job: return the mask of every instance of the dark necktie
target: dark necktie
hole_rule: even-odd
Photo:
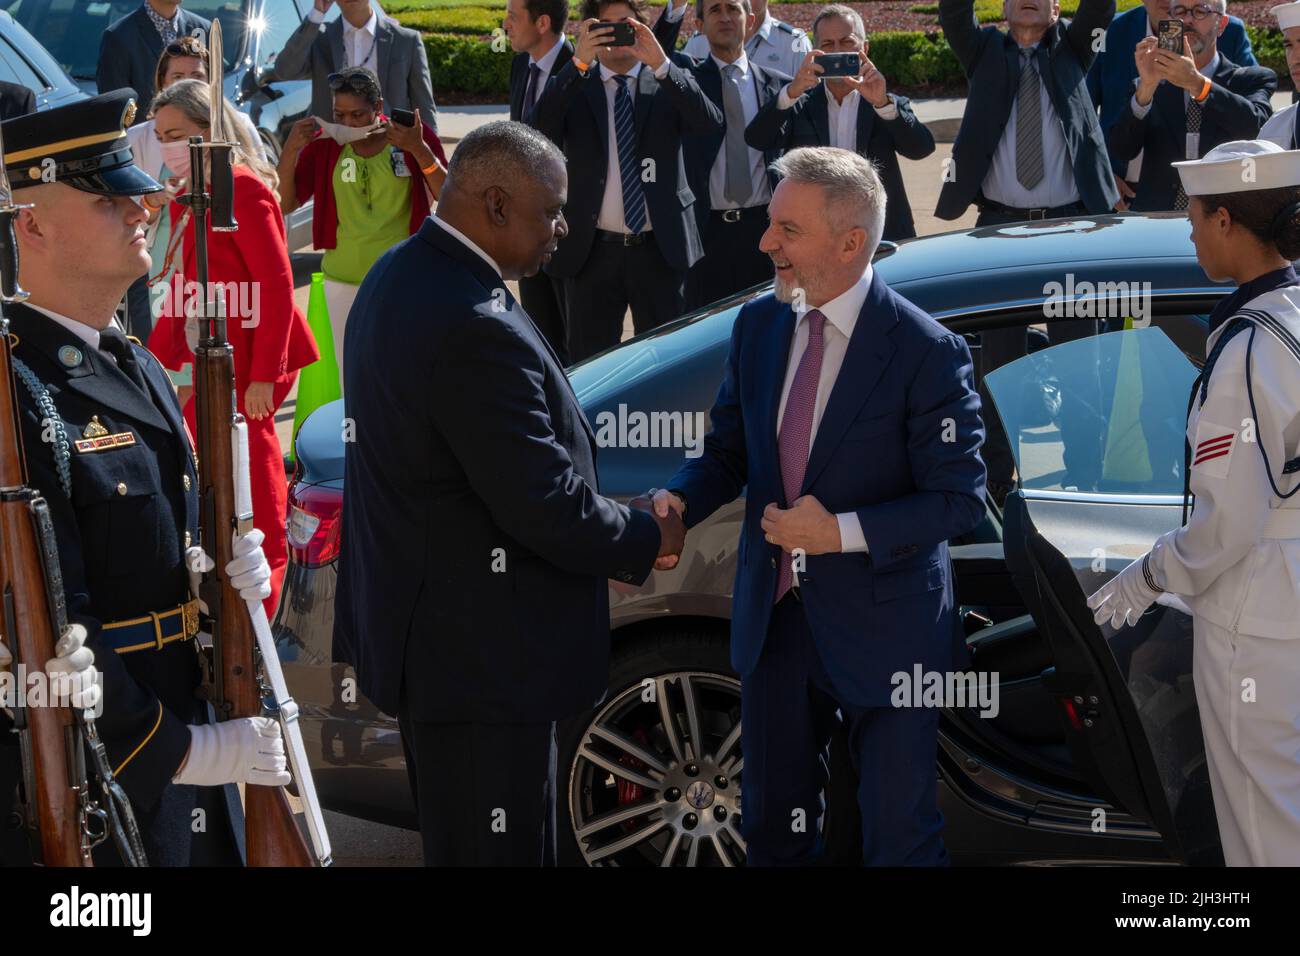
[[[1017,181],[1026,189],[1034,189],[1043,178],[1044,170],[1040,92],[1040,81],[1032,51],[1022,51],[1022,63],[1017,101],[1016,162]]]
[[[795,372],[787,398],[778,438],[778,453],[780,470],[787,508],[791,507],[801,492],[811,446],[812,428],[824,351],[824,314],[814,308],[807,313],[809,334],[806,346]],[[778,561],[778,574],[775,601],[779,601],[793,585],[793,557],[783,552]]]
[[[744,138],[745,128],[745,119],[741,94],[737,78],[738,68],[737,64],[729,64],[725,67],[722,89],[726,128],[725,137],[725,166],[724,197],[742,208],[751,197],[752,189],[748,148]]]
[[[1199,134],[1201,128],[1202,112],[1202,104],[1189,96],[1187,100],[1186,115],[1186,134]],[[1174,204],[1174,209],[1180,210],[1188,208],[1188,198],[1182,186],[1181,176],[1179,176]],[[1200,156],[1185,156],[1185,159],[1196,159]]]
[[[529,75],[524,94],[522,119],[526,120],[535,105],[539,93],[541,70],[537,63],[532,63],[529,68]]]
[[[632,234],[640,233],[646,224],[646,203],[640,175],[640,166],[637,161],[634,116],[631,96],[627,89],[628,75],[615,75],[617,87],[614,103],[614,119],[622,192],[625,225]]]
[[[138,387],[147,394],[148,390],[143,373],[135,357],[130,343],[123,332],[115,326],[111,325],[100,332],[100,348],[115,359],[120,370]]]

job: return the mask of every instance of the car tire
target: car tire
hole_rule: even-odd
[[[739,745],[740,683],[730,665],[727,634],[713,628],[674,630],[614,643],[608,695],[599,707],[561,723],[558,729],[557,799],[557,848],[560,865],[689,866],[743,864],[745,846],[739,835],[740,772],[744,767]],[[665,710],[675,726],[675,741],[664,730]],[[688,693],[694,701],[696,731],[692,732]],[[654,766],[634,754],[651,757]]]

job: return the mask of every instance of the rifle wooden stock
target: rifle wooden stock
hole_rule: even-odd
[[[26,484],[26,470],[7,323],[0,317],[0,594],[3,600],[3,634],[16,662],[41,671],[53,656],[57,640],[56,625],[33,506],[40,496]],[[54,866],[91,866],[89,852],[83,852],[78,784],[73,775],[73,756],[70,747],[73,718],[69,707],[44,706],[25,709],[35,792],[25,794],[28,805],[34,807],[43,863]]]
[[[219,719],[255,717],[263,715],[253,629],[244,601],[231,586],[224,570],[231,560],[237,521],[233,473],[232,424],[237,410],[234,398],[233,348],[227,342],[202,341],[195,357],[196,405],[200,485],[201,541],[215,562],[218,593],[209,593],[206,603],[214,613],[213,635],[216,701]],[[284,788],[248,785],[244,792],[247,859],[249,866],[313,866],[314,860],[298,828]]]

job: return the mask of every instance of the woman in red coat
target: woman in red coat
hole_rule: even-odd
[[[269,617],[275,613],[287,561],[286,524],[287,488],[282,451],[275,429],[275,413],[293,385],[298,370],[320,358],[304,316],[294,303],[294,287],[284,227],[275,190],[275,171],[239,145],[234,151],[234,213],[239,229],[234,232],[208,232],[209,281],[220,284],[226,299],[227,337],[233,347],[237,406],[248,421],[254,525],[265,533],[263,547],[272,570],[272,593],[265,605]],[[167,252],[177,268],[162,290],[151,289],[157,320],[148,345],[166,367],[177,370],[192,361],[198,322],[194,321],[187,340],[186,309],[197,316],[202,300],[197,286],[193,220],[186,207],[174,202],[170,210],[172,230]],[[186,79],[158,93],[153,105],[154,126],[168,167],[187,180],[189,173],[188,136],[209,136],[207,84]],[[185,416],[192,431],[196,428],[193,396],[185,402]],[[225,129],[234,130],[233,109],[226,103]]]

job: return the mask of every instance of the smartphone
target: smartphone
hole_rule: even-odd
[[[601,27],[612,27],[612,42],[606,45],[613,46],[634,46],[636,42],[635,30],[632,24],[622,21],[602,21],[598,22]]]
[[[411,127],[415,125],[416,117],[414,111],[395,108],[390,111],[390,118],[394,124],[406,127]]]
[[[817,56],[814,62],[823,68],[822,78],[854,76],[858,75],[861,69],[861,65],[858,53],[835,53]]]
[[[1180,20],[1161,20],[1158,24],[1158,48],[1176,53],[1180,55],[1184,54],[1184,38],[1185,24]]]

